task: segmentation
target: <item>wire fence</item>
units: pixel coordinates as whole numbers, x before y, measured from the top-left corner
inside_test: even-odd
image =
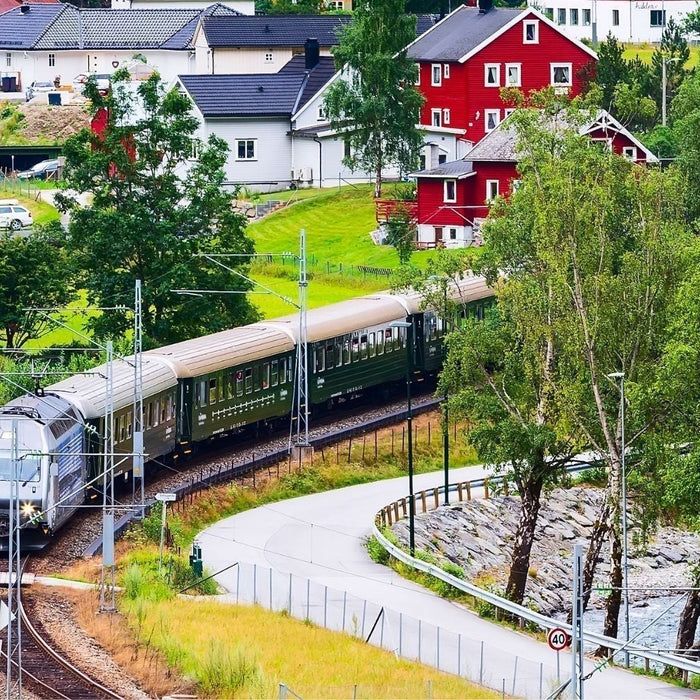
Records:
[[[275,612],[281,612],[332,631],[343,632],[408,660],[413,660],[512,696],[544,698],[566,677],[566,664],[547,665],[508,653],[484,641],[431,624],[424,620],[389,609],[367,600],[305,578],[252,564],[238,563],[232,580],[228,578],[229,599],[238,603],[254,604]],[[328,696],[330,689],[314,688],[313,696]],[[345,697],[370,697],[372,689],[366,688],[360,694],[350,694]],[[292,688],[295,694],[308,695],[309,689]],[[355,693],[360,693],[360,687],[355,686]],[[417,688],[414,697],[421,697]]]

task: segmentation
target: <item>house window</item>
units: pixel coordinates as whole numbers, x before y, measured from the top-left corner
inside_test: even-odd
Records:
[[[550,64],[551,74],[551,84],[555,86],[571,86],[572,84],[571,78],[572,68],[572,64],[568,63],[556,64]]]
[[[273,61],[273,52],[271,51],[267,51],[265,54],[265,62],[268,63],[272,63]]]
[[[497,197],[499,193],[499,180],[486,180],[486,202],[489,203]]]
[[[521,64],[517,63],[510,63],[505,65],[505,70],[506,86],[512,86],[519,87],[521,84]]]
[[[665,10],[650,10],[650,25],[653,27],[662,27],[666,26],[666,14]]]
[[[637,148],[633,146],[625,146],[622,150],[622,155],[629,160],[635,162],[637,159]]]
[[[9,67],[12,65],[12,54],[9,52],[7,52],[6,55],[6,66]]]
[[[545,9],[544,7],[544,14],[549,20],[553,20],[554,14],[554,9],[550,7],[546,7]]]
[[[450,76],[450,65],[448,64],[444,64],[443,67],[443,77],[447,80]]]
[[[539,20],[527,20],[523,22],[523,43],[530,44],[534,44],[539,43]]]
[[[450,228],[449,231],[449,239],[453,241],[457,239],[457,229],[455,228]]]
[[[579,15],[578,10],[577,8],[573,8],[571,9],[570,10],[569,17],[570,25],[578,25],[579,21]]]
[[[55,67],[55,53],[49,53],[48,56],[48,63],[49,67]]]
[[[500,121],[500,110],[497,109],[493,110],[485,110],[485,130],[489,132],[495,129],[498,125]]]
[[[256,149],[257,141],[254,139],[248,139],[244,140],[236,140],[236,160],[256,160],[257,158]]]
[[[431,109],[431,122],[432,126],[438,127],[442,126],[442,109]]]
[[[514,113],[515,109],[516,108],[506,108],[504,111],[504,119]]]
[[[345,137],[347,138],[344,138],[344,158],[348,160],[351,156],[351,144],[349,138]]]
[[[590,26],[591,24],[591,10],[589,9],[582,9],[582,25],[585,26]]]
[[[493,86],[497,87],[500,86],[500,64],[496,63],[497,64],[485,64],[484,67],[485,74],[484,78],[484,82],[485,86]]]
[[[612,12],[612,22],[613,26],[619,26],[620,22],[620,17],[619,10],[617,9],[613,9]]]
[[[566,9],[564,8],[559,8],[557,11],[557,24],[561,25],[565,25],[566,23]]]
[[[450,109],[444,109],[443,112],[443,123],[446,125],[450,123]]]
[[[444,202],[456,202],[456,179],[444,180]]]
[[[432,71],[431,86],[441,86],[442,82],[442,68],[441,64],[432,64]]]
[[[438,156],[438,165],[444,164],[447,160],[447,155],[444,153],[440,153]]]
[[[317,121],[324,121],[326,118],[326,116],[323,104],[322,104],[318,106],[317,113]]]

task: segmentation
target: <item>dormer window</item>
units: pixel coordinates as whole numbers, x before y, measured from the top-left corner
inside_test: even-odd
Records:
[[[539,20],[527,20],[523,22],[523,43],[528,44],[539,44]]]

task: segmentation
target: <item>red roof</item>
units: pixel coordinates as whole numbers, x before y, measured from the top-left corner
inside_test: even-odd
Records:
[[[0,14],[4,13],[17,7],[23,4],[22,0],[0,0]],[[59,0],[31,0],[32,4],[38,3],[39,4],[55,4],[59,3]]]

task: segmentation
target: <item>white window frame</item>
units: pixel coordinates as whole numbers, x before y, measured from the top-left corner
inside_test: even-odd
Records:
[[[48,66],[51,67],[55,67],[56,61],[56,54],[54,53],[49,53],[48,56]]]
[[[503,119],[507,118],[509,116],[514,113],[516,108],[508,108],[504,109],[504,115]]]
[[[650,27],[658,27],[665,28],[666,24],[666,9],[660,10],[650,10]],[[655,14],[660,15],[661,23],[654,23],[652,20]]]
[[[323,103],[320,103],[317,108],[317,121],[324,121],[326,120],[326,116]]]
[[[571,87],[572,85],[572,63],[550,63],[550,85],[557,87],[564,87],[562,86]],[[568,69],[568,82],[555,82],[555,71],[561,68]]]
[[[234,143],[235,151],[234,149],[235,156],[235,160],[241,162],[249,162],[258,160],[257,139],[250,139],[243,138],[239,139],[235,139]],[[239,144],[244,143],[246,144],[245,149],[247,153],[247,144],[253,142],[253,156],[251,157],[243,156],[245,157],[239,157]]]
[[[486,132],[488,133],[496,129],[500,123],[500,109],[486,109],[484,112],[484,127]],[[494,117],[495,125],[489,128],[489,116]]]
[[[569,8],[569,24],[572,26],[579,26],[579,13],[578,8]]]
[[[506,63],[504,68],[505,70],[504,74],[505,84],[506,87],[520,87],[522,83],[522,63]],[[516,69],[517,73],[517,78],[515,82],[509,82],[509,71],[512,69]]]
[[[431,111],[431,126],[436,127],[442,127],[442,109],[438,108],[432,108]]]
[[[457,179],[446,179],[443,183],[443,201],[446,203],[455,203],[457,200]],[[448,197],[448,186],[451,185],[452,189],[452,198]]]
[[[633,146],[623,146],[622,151],[622,156],[627,159],[631,161],[636,162],[638,156],[637,153],[637,147]]]
[[[591,26],[591,8],[582,8],[582,15],[581,22],[582,26]]]
[[[484,63],[484,87],[500,87],[501,83],[500,78],[500,63]],[[493,82],[489,81],[490,73],[493,69],[495,72],[495,81]]]
[[[557,8],[557,22],[556,20],[557,25],[562,26],[566,25],[566,8]]]
[[[457,239],[457,234],[458,232],[456,227],[449,227],[448,232],[448,236],[450,241],[456,241]]]
[[[438,87],[442,85],[442,65],[438,63],[439,64],[431,64],[431,86],[435,86]]]
[[[539,20],[524,20],[523,23],[523,44],[539,44]],[[528,39],[528,27],[533,28],[533,39]]]
[[[619,9],[613,9],[612,12],[612,26],[619,26],[620,22],[620,14]]]
[[[12,65],[12,53],[10,52],[6,52],[6,65],[7,67],[11,67]]]
[[[444,110],[443,108],[442,122],[445,126],[450,124],[450,116],[451,116],[449,108],[445,108]]]
[[[448,64],[443,64],[443,78],[448,79],[449,79],[450,75],[450,65]]]
[[[491,203],[499,194],[499,180],[495,179],[487,179],[486,182],[486,203]]]

